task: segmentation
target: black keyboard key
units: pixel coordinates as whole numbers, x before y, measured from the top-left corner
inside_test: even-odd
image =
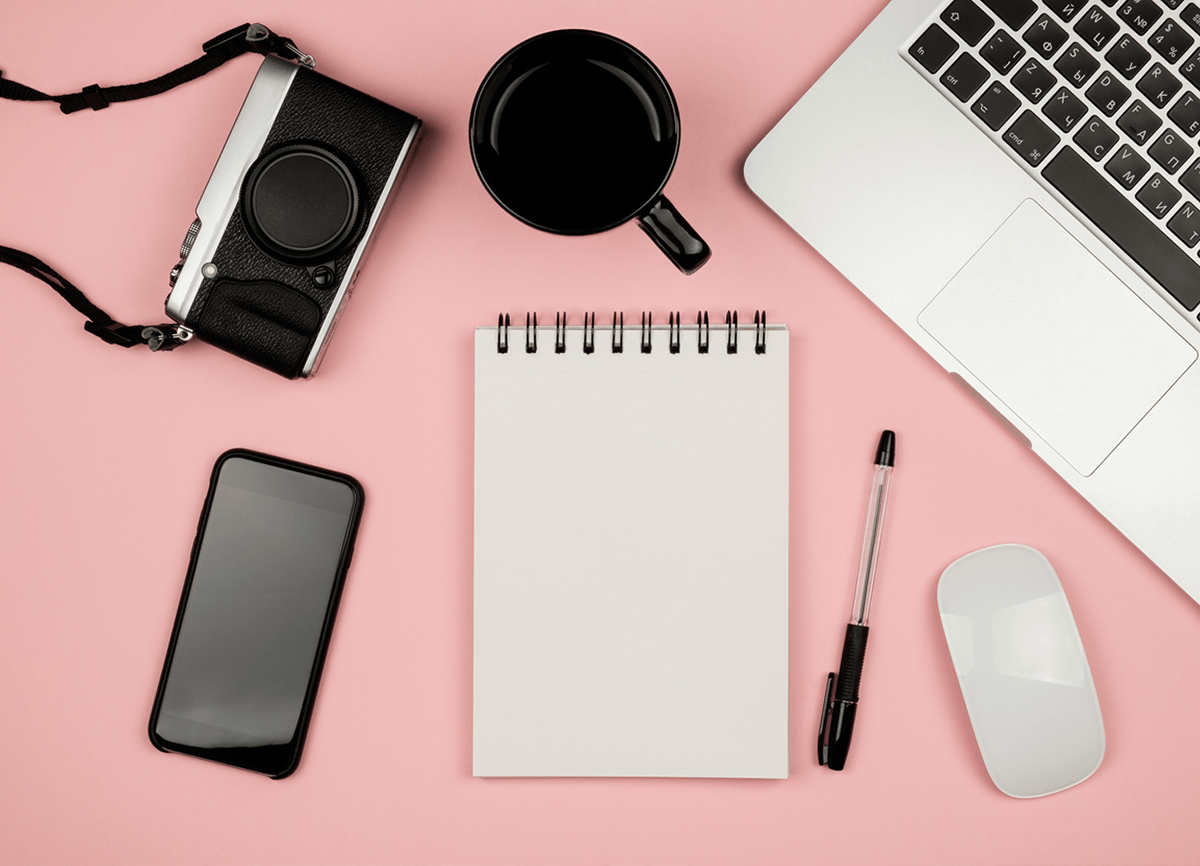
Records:
[[[1045,0],[1045,5],[1049,8],[1062,20],[1068,22],[1083,8],[1083,0]]]
[[[1048,59],[1059,50],[1068,38],[1068,32],[1047,14],[1042,14],[1025,32],[1022,38],[1028,44],[1044,59]]]
[[[992,130],[998,132],[1004,125],[1020,105],[1020,99],[999,82],[994,80],[984,91],[976,102],[971,106],[972,112],[982,120]]]
[[[989,77],[988,71],[969,54],[963,53],[950,65],[942,75],[940,79],[944,86],[960,101],[965,102],[973,96],[987,81]]]
[[[1069,148],[1062,148],[1042,170],[1043,177],[1087,217],[1108,237],[1190,312],[1200,305],[1200,263],[1179,248],[1161,232],[1157,225],[1102,177],[1078,154]]]
[[[1119,139],[1118,134],[1097,117],[1093,116],[1076,134],[1073,139],[1085,154],[1094,161],[1098,162],[1109,152]]]
[[[908,48],[908,53],[924,68],[931,73],[936,73],[950,58],[958,49],[957,41],[936,24],[931,24],[921,36]]]
[[[1200,88],[1200,50],[1196,50],[1179,68],[1179,73],[1194,86]]]
[[[1161,110],[1168,105],[1181,88],[1181,82],[1160,63],[1156,62],[1142,77],[1137,84],[1137,89],[1147,97],[1151,103]]]
[[[1065,133],[1071,131],[1086,114],[1087,110],[1085,103],[1065,87],[1060,87],[1057,91],[1043,107],[1042,112],[1053,121],[1056,126]]]
[[[1200,240],[1200,211],[1195,204],[1189,202],[1182,206],[1172,219],[1167,223],[1170,229],[1188,248],[1194,248]]]
[[[1180,128],[1184,135],[1194,138],[1200,131],[1200,97],[1193,93],[1187,91],[1175,104],[1168,113],[1168,118]]]
[[[1102,72],[1093,84],[1086,91],[1087,98],[1107,116],[1111,116],[1129,99],[1130,91],[1116,77],[1107,72]]]
[[[1050,89],[1056,84],[1057,80],[1054,74],[1041,65],[1037,60],[1031,58],[1021,66],[1019,70],[1013,74],[1010,80],[1015,89],[1026,96],[1032,103],[1036,104],[1049,93]]]
[[[980,56],[1002,75],[1006,74],[1012,69],[1025,53],[1023,49],[1013,36],[1003,30],[997,30],[980,51]]]
[[[1105,171],[1124,188],[1130,191],[1143,178],[1150,167],[1148,162],[1137,153],[1131,146],[1122,144],[1105,165]]]
[[[991,29],[994,23],[993,19],[971,0],[954,0],[940,15],[941,20],[966,43],[971,46],[976,46]]]
[[[1171,175],[1177,172],[1192,155],[1193,149],[1182,137],[1173,130],[1166,129],[1147,151],[1149,156]]]
[[[1079,43],[1072,43],[1055,62],[1054,67],[1071,85],[1077,88],[1082,87],[1100,66],[1099,61],[1094,57]]]
[[[1123,0],[1118,8],[1118,16],[1123,20],[1139,35],[1144,35],[1162,15],[1162,10],[1154,0]]]
[[[1196,160],[1178,179],[1179,183],[1189,192],[1194,196],[1200,198],[1200,160]]]
[[[1163,219],[1181,198],[1181,193],[1170,184],[1161,174],[1155,173],[1139,191],[1136,196],[1137,199],[1155,219]]]
[[[1200,33],[1200,7],[1195,3],[1189,2],[1180,15],[1180,19],[1193,30]]]
[[[1029,164],[1035,167],[1039,165],[1060,141],[1059,136],[1032,112],[1026,109],[1002,136],[1003,141]]]
[[[1139,100],[1135,100],[1123,113],[1117,122],[1117,126],[1123,131],[1136,143],[1140,145],[1145,145],[1162,124],[1162,119],[1147,106]]]
[[[1150,46],[1169,63],[1173,64],[1179,61],[1195,41],[1189,33],[1175,21],[1169,19],[1162,23],[1149,39]]]
[[[1130,80],[1143,68],[1150,58],[1151,54],[1129,35],[1124,35],[1114,43],[1105,56],[1117,72],[1126,79]]]
[[[1032,15],[1036,8],[1036,3],[1031,0],[983,0],[986,6],[994,13],[1009,27],[1015,30],[1021,27]]]
[[[1182,4],[1183,0],[1160,0],[1164,5],[1173,10],[1178,8]]]
[[[1092,6],[1079,20],[1074,27],[1074,31],[1094,50],[1101,50],[1120,30],[1119,24],[1097,6]]]

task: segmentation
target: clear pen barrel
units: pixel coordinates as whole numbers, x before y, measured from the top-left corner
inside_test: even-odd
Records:
[[[850,623],[854,625],[867,626],[873,582],[882,533],[883,520],[888,498],[892,466],[877,464],[872,482],[859,568]]]

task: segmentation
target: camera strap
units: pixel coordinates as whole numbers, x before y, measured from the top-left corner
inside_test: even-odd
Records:
[[[159,94],[206,74],[229,60],[249,52],[265,55],[273,54],[311,68],[315,66],[314,58],[301,52],[290,39],[278,35],[261,24],[245,24],[229,30],[204,43],[201,57],[169,73],[145,82],[109,87],[92,84],[75,93],[53,96],[5,78],[0,70],[0,98],[23,101],[52,101],[58,103],[62,113],[69,114],[88,108],[98,111],[113,103],[131,101]],[[88,319],[84,326],[86,330],[108,343],[124,347],[146,345],[153,351],[168,351],[191,339],[191,330],[174,323],[146,326],[120,324],[93,303],[73,284],[34,255],[0,245],[0,263],[15,267],[43,281]]]

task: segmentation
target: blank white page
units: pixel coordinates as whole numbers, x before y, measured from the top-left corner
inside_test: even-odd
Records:
[[[667,327],[654,327],[651,354],[640,352],[640,327],[625,327],[623,353],[611,352],[611,327],[595,328],[595,353],[583,353],[583,328],[567,328],[565,352],[555,353],[555,327],[538,328],[536,353],[525,352],[526,328],[509,328],[510,351],[497,352],[497,328],[479,328],[475,340],[474,775],[479,776],[635,776],[785,778],[788,772],[788,332],[783,325],[767,327],[764,354],[756,354],[754,326],[740,328],[737,354],[726,353],[727,328],[712,326],[709,354],[700,354],[696,326],[682,328],[679,354],[669,353]]]

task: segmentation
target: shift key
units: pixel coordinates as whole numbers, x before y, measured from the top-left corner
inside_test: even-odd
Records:
[[[1059,136],[1032,112],[1026,109],[1003,134],[1002,140],[1030,165],[1036,167],[1056,147],[1060,140]]]

